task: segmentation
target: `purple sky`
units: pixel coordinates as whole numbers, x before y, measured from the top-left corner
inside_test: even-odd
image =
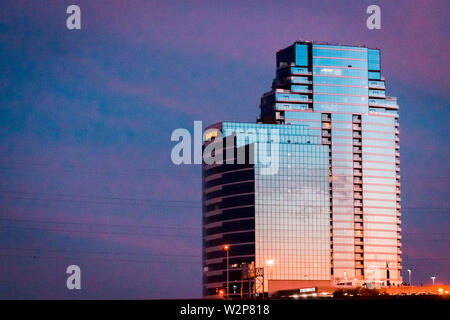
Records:
[[[193,120],[202,120],[205,125],[221,120],[255,121],[261,94],[269,89],[275,72],[275,52],[298,39],[357,44],[380,48],[382,53],[382,72],[386,78],[389,95],[398,96],[400,113],[404,247],[404,269],[413,268],[413,282],[428,284],[433,274],[439,282],[450,282],[449,229],[449,82],[449,1],[80,1],[3,1],[0,6],[0,298],[166,298],[197,297],[201,295],[201,247],[200,168],[196,166],[175,166],[170,162],[171,132],[180,127],[192,130]],[[71,264],[80,265],[82,272],[82,291],[68,291],[65,286],[65,268]],[[79,4],[82,14],[82,31],[68,31],[65,25],[66,9],[69,4]],[[366,9],[369,4],[379,4],[382,11],[382,30],[369,30],[365,27]]]

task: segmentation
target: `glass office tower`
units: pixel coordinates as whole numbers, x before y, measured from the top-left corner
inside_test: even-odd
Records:
[[[260,107],[261,111],[257,124],[221,123],[211,126],[237,142],[235,149],[252,147],[256,150],[267,143],[277,145],[278,171],[261,175],[258,160],[251,164],[245,179],[249,181],[245,190],[246,200],[232,201],[242,190],[237,187],[245,176],[236,175],[233,181],[225,179],[236,167],[228,164],[204,166],[204,296],[213,296],[218,288],[223,288],[226,280],[226,265],[223,244],[230,244],[230,293],[240,294],[241,286],[248,291],[241,280],[241,264],[252,262],[265,269],[265,291],[278,280],[280,286],[322,285],[327,282],[332,286],[349,285],[361,285],[370,282],[374,285],[395,285],[401,283],[400,175],[399,168],[398,106],[395,98],[385,96],[385,80],[381,75],[379,50],[360,47],[297,42],[278,52],[276,60],[277,68],[271,91],[262,95]],[[239,240],[241,217],[237,214],[228,217],[228,207],[249,205],[247,230],[252,235]],[[215,186],[227,187],[233,196],[226,198],[219,192],[211,196],[209,184],[215,179],[219,179]],[[278,130],[268,140],[252,137],[252,132],[269,128]],[[219,176],[214,172],[219,166],[224,174]]]

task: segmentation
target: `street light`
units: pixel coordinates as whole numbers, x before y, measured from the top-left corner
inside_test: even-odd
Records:
[[[269,275],[271,278],[272,272],[272,267],[274,264],[274,260],[272,259],[268,259],[270,260],[266,260],[266,263],[269,267]],[[267,279],[269,282],[269,277]]]
[[[274,266],[274,260],[272,259],[268,259],[270,260],[266,260],[266,263],[269,267],[270,273],[269,271],[271,277],[272,269],[273,264]]]
[[[227,288],[226,292],[227,300],[229,297],[229,253],[230,245],[226,244],[224,246],[224,250],[226,251],[227,257],[226,263],[227,267]]]
[[[433,287],[435,285],[435,281],[436,277],[435,276],[431,276],[432,281],[433,283]]]
[[[406,270],[408,271],[409,275],[409,286],[412,286],[411,281],[411,269]]]

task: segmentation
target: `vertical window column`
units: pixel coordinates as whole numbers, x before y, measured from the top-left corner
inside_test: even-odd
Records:
[[[321,118],[322,122],[322,144],[329,145],[329,183],[330,211],[330,259],[331,275],[333,275],[333,219],[332,212],[333,214],[332,189],[332,155],[331,132],[332,128],[331,123],[331,114],[327,113],[323,113]]]
[[[402,255],[401,244],[401,202],[400,179],[400,162],[399,139],[399,123],[397,118],[395,125],[395,146],[396,180],[396,212],[397,234],[397,264],[398,278],[400,278],[401,270],[402,269],[401,264],[402,260],[401,255]]]
[[[355,275],[357,280],[364,280],[364,258],[363,223],[363,200],[362,177],[362,154],[361,115],[353,115],[352,119],[353,139],[353,169],[354,181],[353,185],[354,201],[354,224],[355,238],[354,240],[355,246],[354,250],[355,254]]]

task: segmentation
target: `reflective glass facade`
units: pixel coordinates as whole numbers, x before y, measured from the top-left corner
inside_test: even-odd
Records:
[[[225,137],[233,132],[237,132],[237,146],[254,141],[246,141],[244,131],[255,130],[258,137],[256,150],[269,148],[264,144],[277,143],[277,147],[273,149],[278,159],[278,169],[276,174],[268,174],[260,171],[265,165],[255,160],[255,262],[256,266],[264,267],[269,260],[273,260],[274,264],[266,269],[266,285],[268,279],[287,280],[294,280],[306,278],[313,280],[330,280],[330,264],[329,225],[330,210],[329,183],[329,146],[322,145],[319,137],[310,135],[307,126],[303,125],[291,126],[259,124],[245,124],[223,123],[223,130]],[[258,135],[258,130],[276,130],[277,138]]]
[[[219,124],[227,137],[234,132],[239,146],[275,144],[279,165],[276,175],[261,174],[261,164],[256,161],[253,168],[254,190],[254,259],[256,267],[264,267],[266,271],[265,280],[328,280],[336,286],[344,284],[360,285],[368,282],[384,285],[401,283],[400,171],[398,125],[398,105],[395,97],[387,97],[385,81],[381,74],[380,50],[362,47],[318,44],[307,42],[299,42],[277,52],[277,71],[271,90],[262,96],[258,124],[228,123]],[[277,128],[277,139],[252,137],[248,132]],[[269,267],[265,261],[273,261]]]

